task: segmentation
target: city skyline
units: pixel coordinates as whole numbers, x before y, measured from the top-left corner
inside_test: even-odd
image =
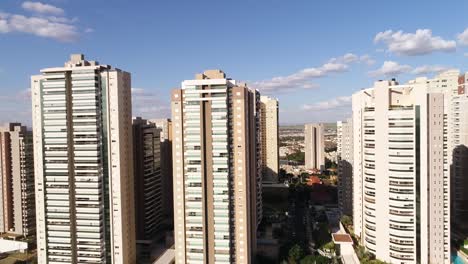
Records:
[[[322,263],[367,264],[468,263],[468,67],[468,24],[464,18],[468,2],[457,0],[450,3],[364,0],[357,2],[277,1],[249,1],[221,2],[212,0],[175,2],[133,1],[10,0],[0,4],[0,251],[6,258],[35,263],[140,263],[144,264],[193,263]]]
[[[148,118],[169,118],[169,90],[178,86],[177,82],[205,69],[220,68],[242,78],[253,88],[258,88],[262,94],[278,97],[282,103],[280,110],[280,124],[299,124],[313,122],[332,122],[345,119],[351,112],[351,93],[371,86],[374,80],[396,77],[404,81],[419,75],[433,75],[442,69],[457,68],[463,71],[468,40],[462,11],[467,4],[461,0],[451,5],[404,3],[405,9],[398,2],[376,3],[365,1],[363,5],[344,4],[337,8],[332,4],[297,2],[287,5],[243,2],[201,5],[194,3],[185,4],[140,2],[139,5],[115,4],[111,11],[124,7],[127,13],[136,19],[121,21],[118,12],[110,12],[103,3],[96,3],[91,10],[70,1],[49,0],[41,2],[11,1],[0,6],[0,34],[3,48],[0,65],[0,99],[1,123],[18,121],[31,126],[28,84],[28,77],[38,68],[56,65],[69,53],[84,53],[98,60],[126,66],[133,75],[134,116],[144,116]],[[209,28],[214,36],[225,40],[223,32],[228,32],[231,38],[245,39],[240,45],[235,41],[223,41],[215,48],[198,44],[208,33],[198,33],[203,28]],[[223,9],[237,11],[246,17],[256,17],[248,21],[228,21],[219,15]],[[120,45],[104,50],[90,43],[119,40]],[[120,32],[109,30],[100,21],[105,20],[118,26]],[[196,12],[209,12],[214,15],[211,19],[196,17]],[[444,20],[433,19],[429,14],[450,13]],[[229,63],[219,61],[220,56],[224,56]],[[182,19],[168,15],[177,12]],[[393,21],[396,13],[400,16],[398,22]],[[217,25],[212,28],[212,19],[217,20]],[[119,33],[129,37],[119,39]],[[28,58],[28,64],[18,58]],[[365,18],[360,18],[359,13],[365,13]],[[17,120],[10,120],[14,113]],[[278,20],[279,15],[286,18]]]

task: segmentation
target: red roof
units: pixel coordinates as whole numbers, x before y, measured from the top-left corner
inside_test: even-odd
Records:
[[[310,176],[308,179],[307,184],[309,185],[322,184],[321,179],[319,177],[315,176]]]
[[[333,238],[333,241],[336,243],[353,243],[353,240],[351,238],[349,234],[332,234]]]

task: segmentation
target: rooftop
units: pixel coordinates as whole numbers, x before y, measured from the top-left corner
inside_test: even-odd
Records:
[[[353,241],[349,234],[332,234],[333,240],[335,244],[351,243],[352,245]]]

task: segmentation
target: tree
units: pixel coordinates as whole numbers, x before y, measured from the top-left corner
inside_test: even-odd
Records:
[[[295,244],[289,251],[289,263],[296,263],[303,257],[304,253],[301,247],[297,244]]]
[[[343,215],[341,218],[341,221],[343,225],[348,226],[352,226],[353,222],[352,224],[352,219],[351,217],[347,215]]]
[[[286,158],[289,160],[295,161],[297,162],[304,163],[305,157],[305,153],[300,151],[301,150],[297,150],[295,153],[289,154],[288,154]]]
[[[328,264],[330,263],[330,259],[324,256],[319,255],[317,256],[316,257],[316,264]]]
[[[315,264],[316,262],[316,256],[312,255],[309,255],[305,257],[300,261],[300,264]]]
[[[330,252],[334,252],[335,248],[335,245],[333,241],[331,241],[329,242],[324,245],[323,246],[322,248],[327,251]]]
[[[287,180],[286,170],[282,169],[279,169],[278,176],[279,181],[282,182],[286,180]]]

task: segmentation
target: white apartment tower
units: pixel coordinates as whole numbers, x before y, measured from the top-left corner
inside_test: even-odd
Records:
[[[306,124],[304,132],[305,140],[305,167],[308,169],[325,170],[325,155],[324,128],[324,124]]]
[[[279,130],[278,123],[278,100],[267,96],[260,96],[261,108],[261,112],[260,116],[261,122],[261,139],[262,145],[261,157],[263,176],[263,180],[278,182],[279,160],[278,137]]]
[[[256,231],[261,218],[261,179],[259,129],[260,121],[258,117],[260,104],[260,94],[243,84],[230,79],[221,70],[209,70],[197,75],[195,79],[182,82],[182,89],[173,90],[171,97],[173,136],[174,206],[174,216],[175,256],[177,264],[194,263],[252,263],[256,248]]]
[[[338,165],[338,196],[339,206],[343,214],[347,215],[352,217],[353,213],[353,159],[354,154],[353,149],[353,130],[352,117],[343,122],[338,120],[337,124],[337,143]]]
[[[353,95],[353,135],[354,139],[353,198],[353,212],[354,230],[367,250],[374,254],[379,259],[392,263],[450,263],[450,199],[449,168],[447,150],[446,95],[431,88],[430,81],[425,78],[419,78],[404,85],[400,85],[394,80],[376,82],[372,88],[361,90]]]
[[[38,262],[43,263],[55,264],[62,263],[98,263],[131,264],[136,263],[135,248],[133,177],[133,162],[130,73],[91,61],[85,60],[83,55],[76,54],[62,67],[42,69],[40,75],[33,76],[31,81],[32,93],[33,129],[36,193],[37,242]]]

